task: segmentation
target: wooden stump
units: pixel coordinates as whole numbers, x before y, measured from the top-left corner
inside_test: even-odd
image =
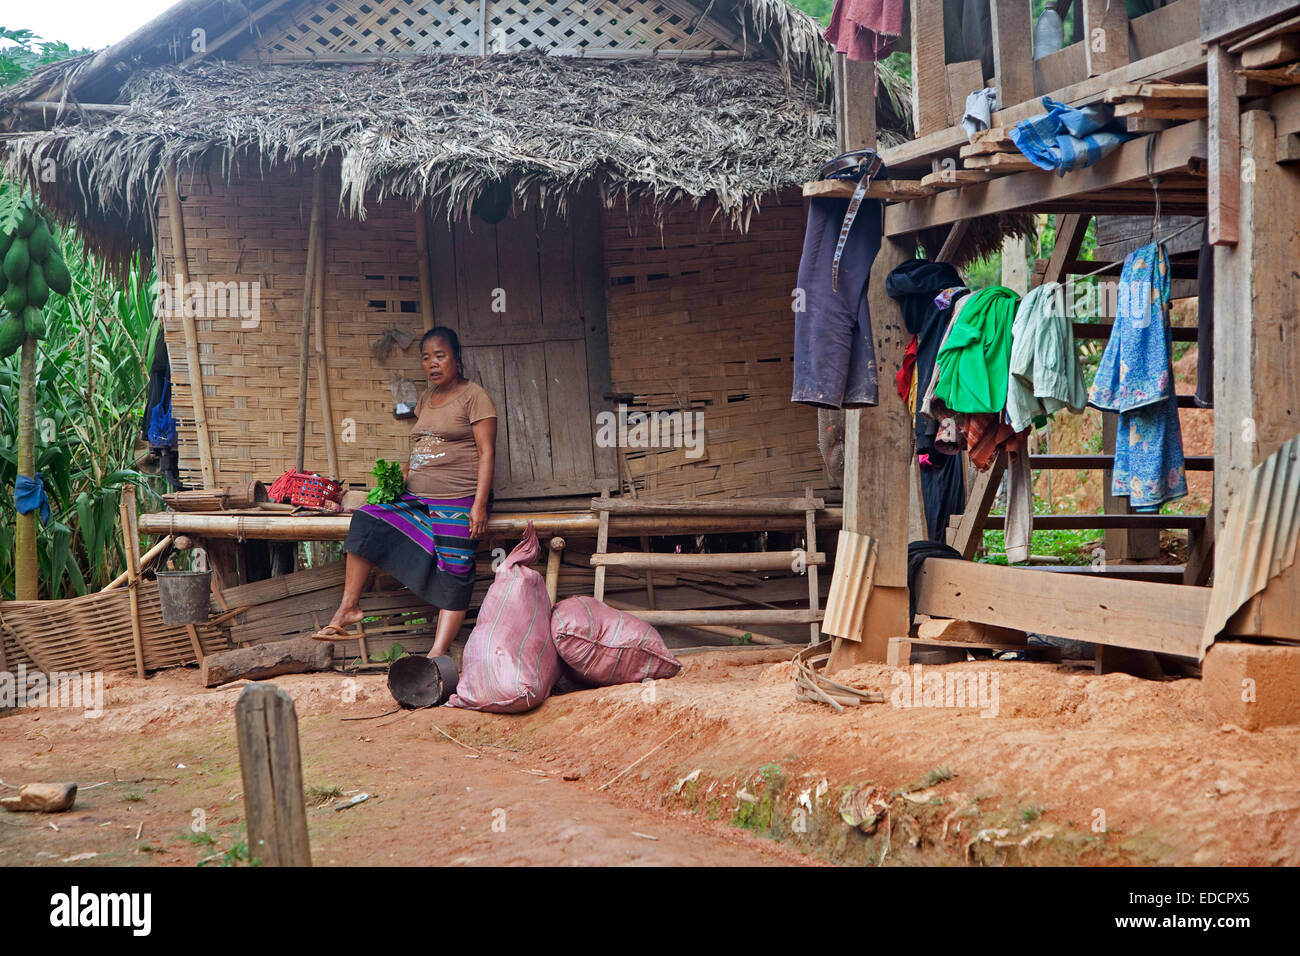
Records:
[[[275,685],[253,685],[244,689],[236,705],[236,720],[250,860],[257,859],[263,866],[311,866],[296,712],[292,698]]]
[[[331,669],[333,662],[333,645],[306,637],[272,642],[210,654],[201,660],[201,681],[205,687],[213,687],[239,679],[260,680],[285,674],[312,672]]]

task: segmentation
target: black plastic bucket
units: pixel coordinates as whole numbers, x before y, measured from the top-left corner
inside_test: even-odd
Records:
[[[211,570],[205,571],[159,571],[156,576],[163,622],[171,626],[205,622],[209,618],[210,608]]]
[[[458,671],[452,659],[446,655],[431,659],[422,655],[411,655],[399,659],[390,665],[387,682],[390,693],[403,708],[414,709],[441,705],[455,692],[458,680]]]

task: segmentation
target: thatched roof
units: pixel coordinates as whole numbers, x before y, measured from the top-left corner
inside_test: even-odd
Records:
[[[835,148],[833,121],[810,76],[787,82],[770,63],[741,61],[697,63],[650,60],[609,61],[525,53],[485,57],[443,56],[349,67],[306,65],[261,67],[226,61],[146,69],[129,78],[118,97],[129,108],[119,113],[65,111],[51,128],[12,135],[8,140],[8,171],[37,170],[52,158],[57,181],[37,184],[47,205],[78,221],[101,252],[121,254],[122,230],[147,250],[150,209],[166,165],[230,177],[257,175],[258,167],[342,160],[341,207],[363,217],[366,203],[386,198],[431,199],[459,215],[481,190],[506,177],[521,194],[537,186],[545,203],[561,205],[567,192],[590,181],[599,184],[607,201],[669,203],[715,196],[724,214],[742,226],[766,194],[809,179]]]

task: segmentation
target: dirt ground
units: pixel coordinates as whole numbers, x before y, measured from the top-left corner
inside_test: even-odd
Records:
[[[923,669],[921,678],[982,671],[987,697],[974,707],[902,706],[900,681],[916,675],[869,663],[845,672],[849,684],[883,691],[887,702],[837,713],[794,698],[787,649],[738,649],[683,657],[683,673],[669,681],[585,691],[553,698],[529,715],[491,715],[445,708],[395,712],[382,675],[312,674],[274,679],[296,699],[306,786],[319,805],[308,810],[313,859],[317,865],[568,865],[1037,864],[1300,864],[1300,726],[1250,733],[1211,722],[1203,708],[1199,681],[1146,682],[1123,674],[1097,676],[1065,663],[975,662]],[[219,865],[244,862],[243,807],[232,710],[244,682],[209,691],[199,687],[196,670],[175,669],[142,680],[110,674],[103,717],[92,719],[70,710],[24,708],[0,720],[0,778],[8,788],[32,780],[75,780],[82,788],[69,814],[0,814],[0,865]],[[369,798],[346,809],[335,808],[363,792]]]

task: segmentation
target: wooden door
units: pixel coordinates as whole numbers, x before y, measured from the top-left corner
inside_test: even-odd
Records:
[[[497,499],[596,493],[603,487],[616,488],[617,462],[614,449],[596,447],[597,413],[612,409],[608,340],[604,308],[604,275],[600,209],[594,193],[585,192],[570,199],[567,218],[540,213],[534,200],[523,209],[517,199],[508,217],[493,226],[475,216],[448,225],[445,213],[433,212],[429,225],[435,321],[456,330],[462,342],[467,377],[480,383],[492,396],[499,414],[494,488]]]

